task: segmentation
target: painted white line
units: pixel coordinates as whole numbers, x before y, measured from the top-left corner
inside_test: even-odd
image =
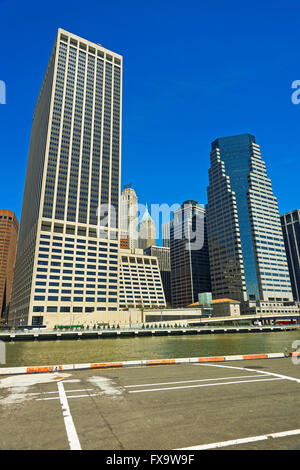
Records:
[[[227,368],[245,371],[254,372],[256,372],[265,375],[276,377],[287,380],[293,381],[297,383],[300,383],[300,379],[293,377],[266,371],[259,370],[242,367],[232,366],[226,365],[206,364],[202,363],[204,364],[198,364],[201,366],[208,367],[212,367]]]
[[[143,387],[155,385],[166,385],[177,384],[186,383],[197,382],[214,381],[243,378],[256,377],[257,377],[257,373],[256,375],[251,374],[253,375],[238,376],[226,377],[216,378],[212,378],[193,380],[179,381],[173,382],[153,383],[130,385],[124,386],[124,388],[130,388]]]
[[[67,397],[68,399],[75,398],[88,397],[97,396],[101,395],[99,393],[96,393],[92,394],[85,394],[69,396]],[[60,399],[59,395],[58,397],[54,397],[42,398],[36,399],[36,401],[44,401]]]
[[[70,411],[68,403],[68,399],[66,395],[64,387],[63,382],[57,382],[58,389],[60,402],[61,403],[64,420],[65,425],[69,443],[71,450],[81,450],[81,446],[79,440],[73,420]]]
[[[212,449],[229,446],[237,445],[265,440],[272,438],[277,438],[291,436],[300,434],[300,429],[293,430],[275,433],[268,434],[237,439],[214,443],[202,445],[188,447],[177,449],[175,450],[205,450]]]
[[[284,380],[281,378],[276,378],[278,377],[274,378],[267,378],[265,379],[261,378],[253,380],[234,381],[232,382],[211,383],[205,384],[196,385],[192,385],[173,387],[156,388],[143,390],[136,390],[130,391],[127,393],[138,393],[147,392],[162,391],[171,390],[182,389],[195,388],[213,386],[214,386],[237,384],[255,382],[261,382],[279,380]]]

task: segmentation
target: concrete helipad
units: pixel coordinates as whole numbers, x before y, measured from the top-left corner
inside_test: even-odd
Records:
[[[37,374],[0,376],[0,449],[84,449],[129,450],[177,450],[188,449],[194,451],[206,449],[300,449],[300,365],[291,358],[261,360],[235,361],[228,363],[200,363],[97,370],[77,370]]]

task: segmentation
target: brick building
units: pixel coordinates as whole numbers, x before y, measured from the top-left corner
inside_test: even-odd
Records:
[[[5,316],[6,309],[10,301],[14,271],[18,234],[19,223],[13,211],[7,210],[0,210],[0,316],[3,320]]]

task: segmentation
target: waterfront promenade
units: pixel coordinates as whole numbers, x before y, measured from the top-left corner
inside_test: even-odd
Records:
[[[256,326],[258,325],[234,326],[209,326],[205,325],[197,326],[188,326],[168,327],[162,327],[136,328],[124,328],[102,329],[103,328],[87,329],[76,328],[68,329],[66,328],[53,330],[37,329],[25,331],[17,330],[0,332],[0,340],[5,341],[23,341],[48,340],[95,339],[114,338],[118,337],[122,338],[135,337],[158,336],[187,335],[238,333],[289,331],[297,329],[296,325],[279,325],[281,326],[268,325]]]

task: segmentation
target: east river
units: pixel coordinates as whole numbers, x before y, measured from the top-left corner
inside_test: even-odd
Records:
[[[118,338],[70,340],[43,341],[6,343],[6,365],[1,367],[50,365],[135,360],[150,359],[224,355],[266,353],[292,351],[292,349],[300,346],[300,329],[292,331],[266,332],[256,333],[211,334],[205,335],[145,337],[135,338]],[[295,345],[294,341],[299,341],[299,346]]]

